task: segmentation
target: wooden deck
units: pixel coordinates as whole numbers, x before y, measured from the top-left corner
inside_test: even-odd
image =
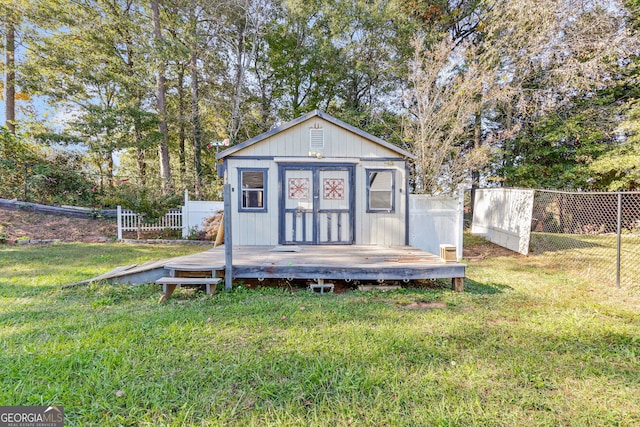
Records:
[[[280,247],[266,246],[233,246],[233,279],[251,278],[256,279],[278,278],[295,279],[350,280],[375,280],[380,281],[430,279],[445,278],[452,279],[455,290],[462,290],[462,279],[465,275],[465,265],[458,263],[446,263],[438,256],[410,246],[385,247],[349,245],[320,245],[300,246],[284,246]],[[168,270],[193,271],[218,271],[218,277],[223,275],[225,267],[225,252],[223,246],[196,254],[144,264],[101,276],[105,280],[114,279],[119,282],[146,283],[156,280]]]

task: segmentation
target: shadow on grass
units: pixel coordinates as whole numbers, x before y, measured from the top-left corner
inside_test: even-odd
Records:
[[[512,290],[510,286],[497,283],[485,283],[474,280],[468,277],[464,278],[464,293],[480,295],[489,295],[502,293],[506,290]],[[441,294],[453,291],[452,289],[451,279],[436,279],[438,280],[424,282],[421,286],[406,288],[421,291],[435,292]]]
[[[539,255],[550,252],[554,252],[573,249],[579,249],[599,247],[602,248],[610,247],[615,244],[615,237],[608,236],[600,237],[602,243],[591,241],[598,236],[557,234],[548,233],[532,232],[530,238],[530,254],[535,255]]]
[[[479,282],[469,278],[465,278],[464,285],[464,292],[471,294],[482,295],[486,295],[499,294],[509,290],[512,290],[513,288],[507,285],[495,283],[485,283]]]

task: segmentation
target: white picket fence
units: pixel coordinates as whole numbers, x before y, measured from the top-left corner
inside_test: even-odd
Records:
[[[188,192],[185,191],[184,205],[179,209],[172,209],[164,216],[157,221],[146,223],[140,223],[141,219],[140,215],[130,210],[123,209],[118,205],[117,210],[118,238],[120,241],[123,237],[123,232],[140,230],[145,231],[180,230],[183,238],[188,236],[193,229],[202,229],[204,220],[213,215],[218,211],[223,210],[223,202],[209,201],[190,201],[188,197]]]
[[[121,206],[117,206],[118,239],[122,239],[122,233],[128,231],[150,231],[173,230],[182,230],[183,226],[183,214],[182,209],[173,209],[156,221],[146,223],[142,223],[142,216],[130,210],[122,209]]]

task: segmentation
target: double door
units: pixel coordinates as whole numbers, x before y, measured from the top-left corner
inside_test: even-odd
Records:
[[[354,244],[354,165],[280,165],[279,174],[281,187],[280,198],[280,225],[279,238],[280,244]]]

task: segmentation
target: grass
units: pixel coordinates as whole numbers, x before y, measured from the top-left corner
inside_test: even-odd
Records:
[[[585,282],[556,265],[557,254],[520,258],[495,258],[469,264],[465,293],[459,295],[443,287],[401,290],[389,293],[374,292],[321,295],[277,289],[250,290],[238,285],[234,291],[210,295],[178,291],[166,305],[158,305],[158,286],[89,286],[62,290],[59,285],[97,275],[115,266],[196,251],[202,248],[173,246],[65,244],[38,248],[16,247],[0,249],[0,405],[64,405],[67,425],[292,425],[372,425],[510,426],[517,425],[633,426],[640,424],[640,293],[637,288],[617,289]],[[406,308],[415,301],[428,309],[414,310]]]
[[[549,257],[555,252],[558,265],[565,269],[573,271],[583,277],[600,283],[612,285],[616,284],[617,278],[616,264],[617,252],[617,238],[616,234],[596,235],[587,235],[540,233],[536,232],[531,234],[531,246],[533,254],[545,254]],[[636,286],[640,284],[640,263],[636,262],[640,255],[640,237],[636,234],[622,234],[620,242],[621,246],[620,257],[620,281],[622,285],[631,286]]]

